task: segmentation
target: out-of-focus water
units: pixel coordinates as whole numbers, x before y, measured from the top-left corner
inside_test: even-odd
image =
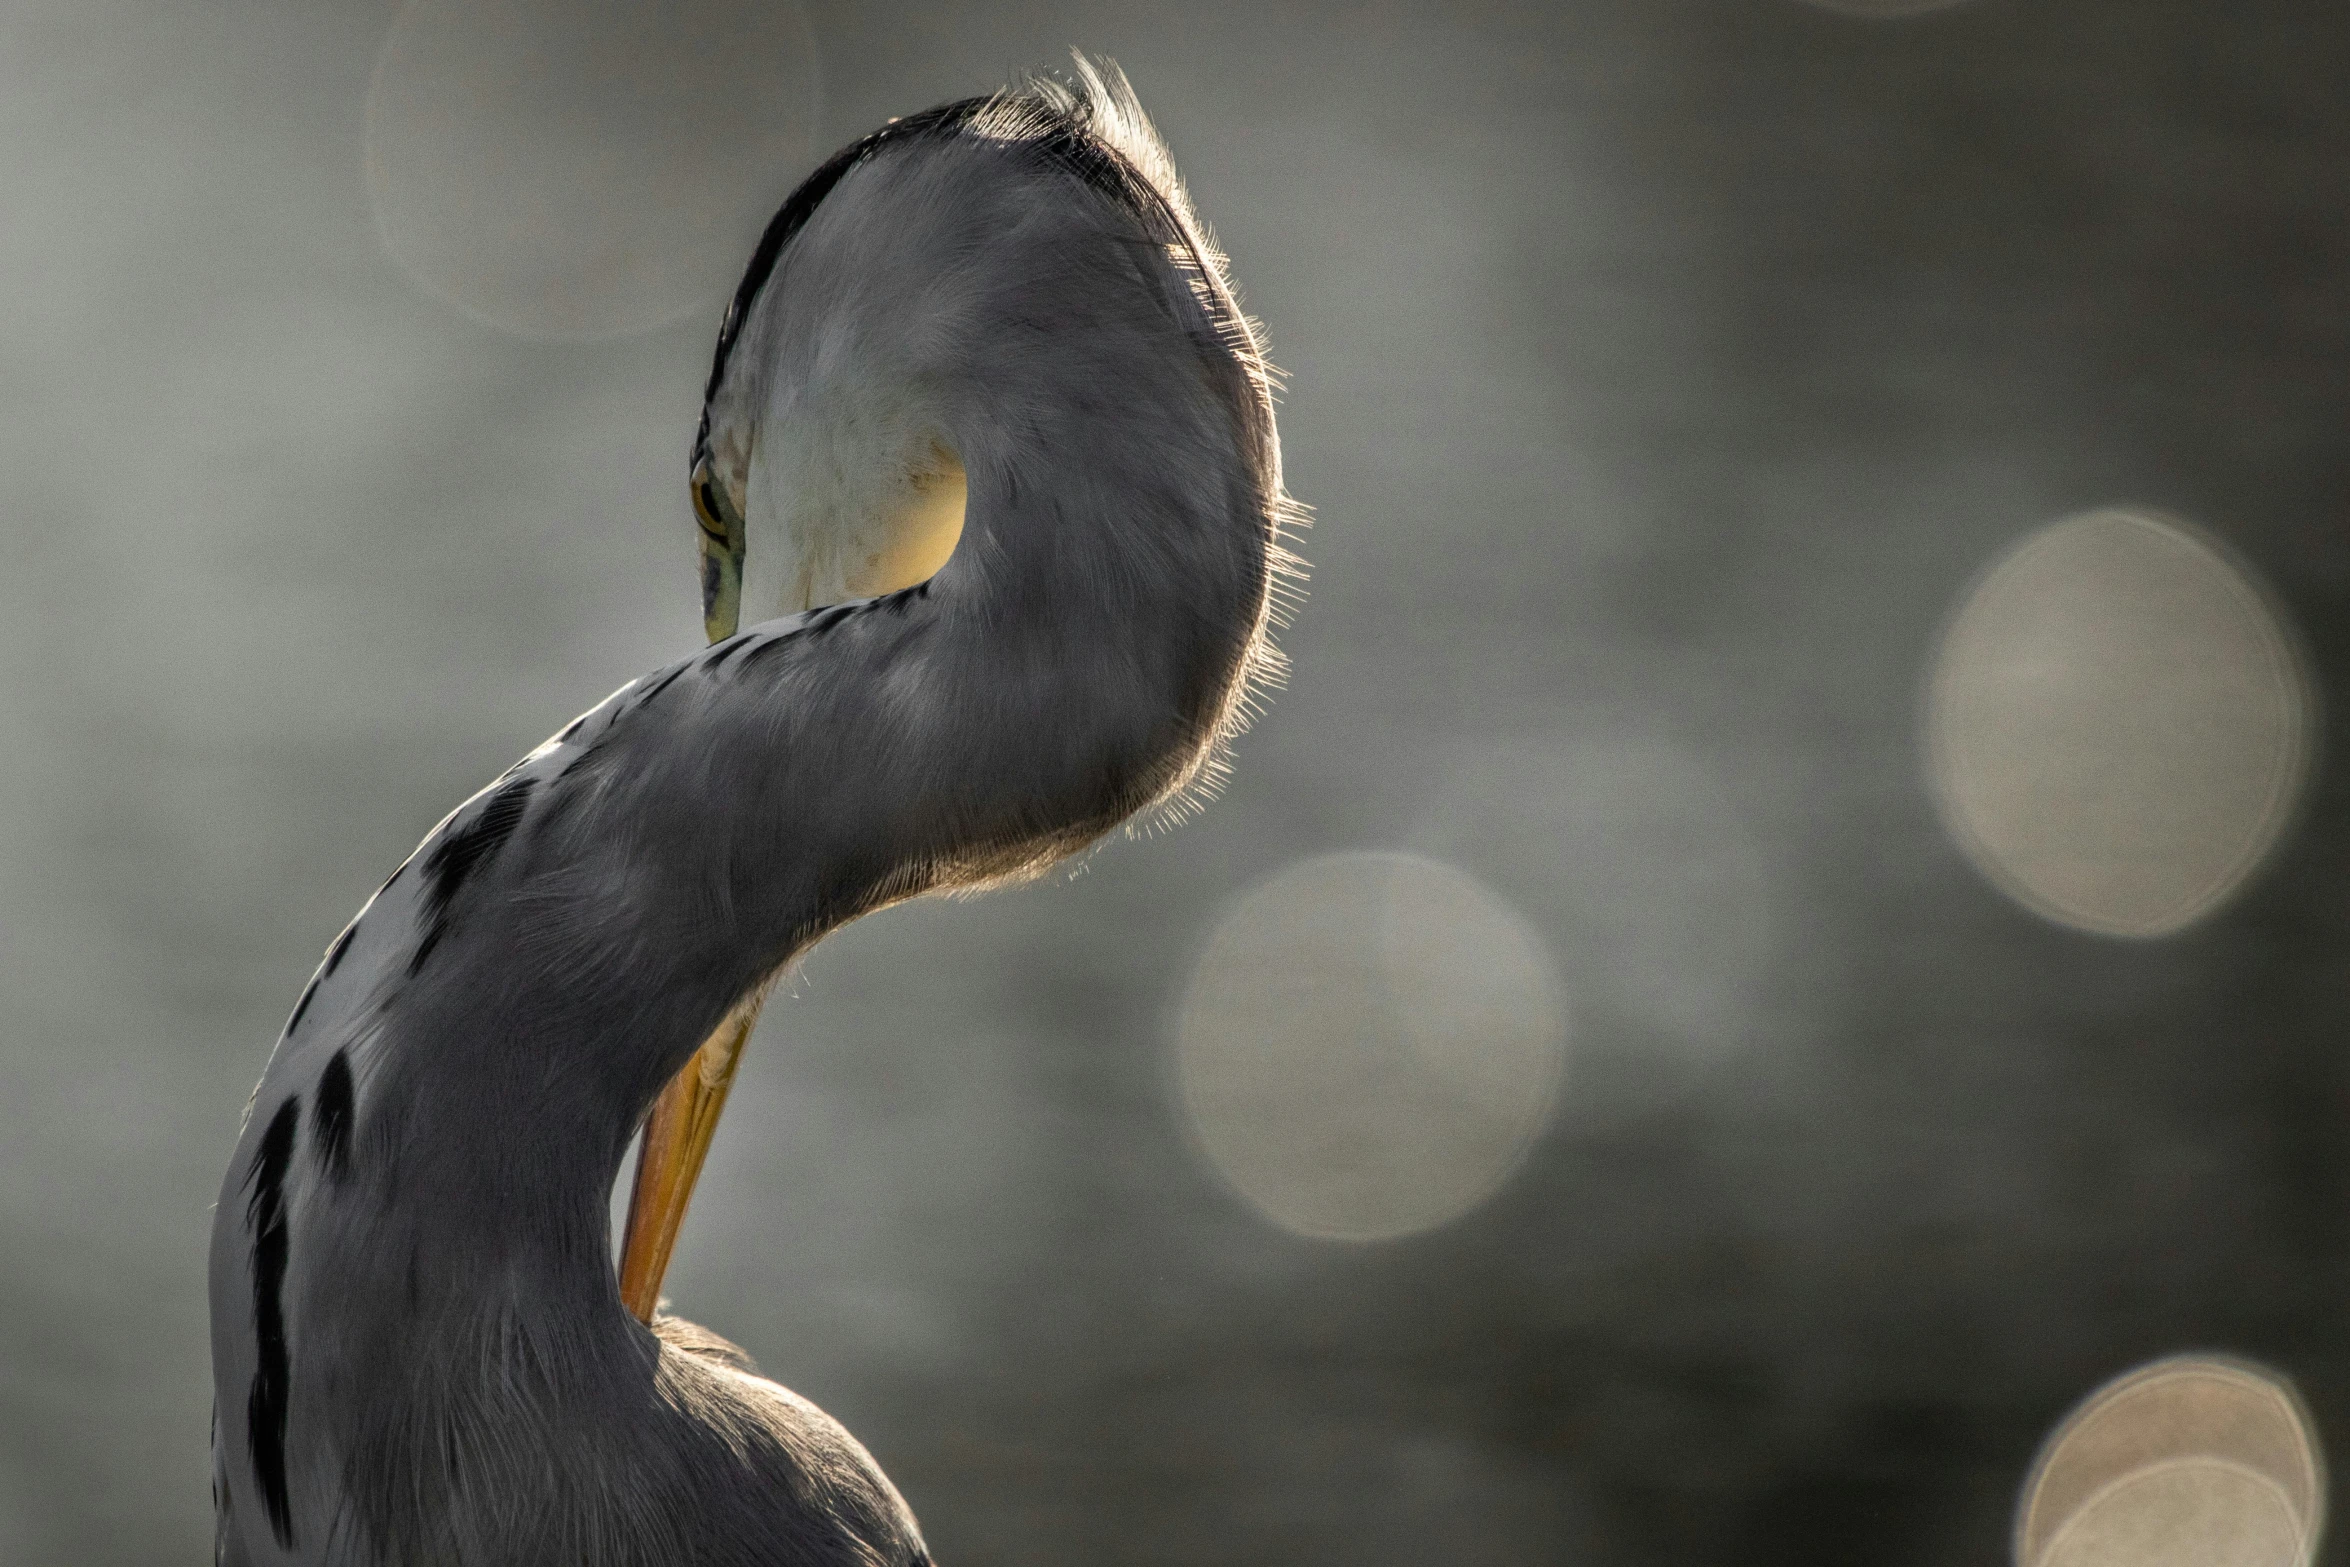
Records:
[[[28,1567],[202,1560],[209,1538],[203,1261],[212,1194],[266,1050],[325,941],[440,815],[584,706],[700,638],[685,462],[721,296],[772,205],[822,153],[878,124],[1085,48],[1119,60],[1159,122],[1291,379],[1282,414],[1291,487],[1318,510],[1294,675],[1204,818],[1023,891],[889,912],[826,943],[762,1024],[682,1242],[671,1296],[854,1428],[914,1503],[942,1563],[1950,1565],[1998,1560],[2042,1436],[2091,1387],[2158,1354],[2219,1348],[2289,1374],[2323,1437],[2350,1429],[2346,821],[2323,721],[2350,661],[2350,107],[2338,70],[2350,23],[2284,0],[1980,0],[1944,7],[1710,0],[1508,5],[806,5],[599,10],[558,38],[563,7],[15,0],[0,16],[0,1547]],[[1939,811],[1931,741],[1935,661],[1984,573],[2039,528],[2109,506],[2183,520],[2245,573],[2306,682],[2259,734],[2311,761],[2243,879],[2206,878],[2166,936],[2101,936]],[[1477,1178],[1336,1241],[1218,1169],[1183,1088],[1184,999],[1268,878],[1365,850],[1417,869],[1439,932],[1345,1001],[1433,1051],[1342,1126],[1343,1094],[1284,1102],[1310,1153],[1258,1167],[1329,1173],[1434,1094],[1417,1169]],[[2132,833],[2217,777],[2250,719],[2120,675],[2110,732],[1991,638],[1965,667],[2054,737],[2028,826],[2073,856],[2188,851]],[[1475,1121],[1501,1067],[1558,1042],[1541,1116]],[[1368,976],[1394,914],[1332,903],[1370,943],[1331,947]],[[2144,1526],[2111,1511],[2066,1549]]]

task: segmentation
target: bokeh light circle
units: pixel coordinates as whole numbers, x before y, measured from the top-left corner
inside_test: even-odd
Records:
[[[365,112],[366,181],[381,238],[391,256],[426,292],[493,326],[535,339],[590,340],[648,330],[717,304],[738,277],[761,226],[809,163],[817,112],[817,44],[804,12],[790,0],[686,0],[660,5],[594,0],[409,0],[383,41]]]
[[[1946,627],[1929,677],[1924,726],[1928,779],[1946,826],[1990,881],[2042,916],[2089,932],[2144,937],[2173,933],[2213,910],[2245,882],[2288,822],[2306,776],[2315,726],[2313,695],[2287,622],[2245,566],[2185,523],[2142,512],[2110,508],[2058,521],[2025,538],[1977,580]]]
[[[1422,1232],[1462,1215],[1495,1193],[1519,1164],[1548,1117],[1561,1075],[1565,1040],[1564,1002],[1545,947],[1517,913],[1471,876],[1440,862],[1398,852],[1346,852],[1295,863],[1244,894],[1216,928],[1185,992],[1176,1034],[1179,1094],[1197,1145],[1215,1170],[1266,1218],[1300,1235],[1370,1242]]]
[[[2263,1476],[2222,1461],[2186,1458],[2150,1468],[2120,1479],[2084,1504],[2052,1541],[2037,1567],[2302,1567],[2309,1552],[2282,1489]]]
[[[2019,1499],[2014,1546],[2016,1567],[2305,1567],[2320,1535],[2325,1507],[2324,1474],[2317,1438],[2305,1408],[2287,1380],[2269,1369],[2225,1356],[2177,1356],[2134,1369],[2101,1387],[2066,1417],[2043,1444]]]

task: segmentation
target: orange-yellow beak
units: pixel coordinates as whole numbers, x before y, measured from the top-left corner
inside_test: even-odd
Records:
[[[636,1179],[625,1226],[620,1265],[620,1289],[623,1302],[639,1319],[650,1324],[658,1308],[662,1282],[743,1051],[758,1017],[764,994],[755,994],[736,1007],[662,1093],[647,1118],[640,1147]]]

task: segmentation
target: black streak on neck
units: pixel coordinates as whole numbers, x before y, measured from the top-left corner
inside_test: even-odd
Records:
[[[343,959],[356,933],[359,921],[355,919],[347,925],[327,952],[321,973],[321,978],[331,977]]]
[[[349,1177],[351,1133],[355,1110],[355,1084],[346,1051],[338,1050],[330,1059],[321,1076],[315,1106],[314,1151],[327,1176],[339,1182]]]
[[[642,691],[630,707],[629,711],[638,711],[650,705],[653,700],[693,666],[691,660],[679,664]]]
[[[290,1247],[283,1185],[291,1161],[299,1116],[299,1097],[289,1097],[277,1110],[265,1132],[248,1172],[248,1225],[254,1237],[252,1263],[257,1366],[252,1382],[247,1414],[248,1447],[266,1511],[278,1542],[289,1550],[294,1542],[286,1475],[286,1445],[290,1375],[282,1292]]]
[[[283,1030],[283,1036],[290,1038],[300,1024],[315,996],[323,975],[314,975],[302,992]]]
[[[322,967],[316,972],[302,993],[284,1031],[285,1037],[291,1037],[301,1022],[322,983],[333,975],[347,951],[356,933],[358,921],[353,919],[343,930],[326,954]]]
[[[453,900],[470,875],[489,862],[519,824],[537,780],[528,777],[513,779],[495,792],[471,821],[452,828],[425,858],[424,871],[429,881],[424,898],[424,931],[408,969],[411,976],[418,973],[448,928]]]
[[[756,639],[753,633],[745,631],[714,645],[704,658],[703,667],[705,672],[715,672],[730,658],[743,650]]]

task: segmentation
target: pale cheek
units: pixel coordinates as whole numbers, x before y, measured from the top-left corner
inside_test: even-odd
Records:
[[[858,551],[847,565],[845,587],[850,597],[877,596],[917,585],[933,577],[953,554],[963,531],[968,485],[962,466],[948,458],[939,470],[920,476],[902,506],[858,542],[873,541],[878,547]]]
[[[754,452],[747,486],[746,545],[742,567],[741,622],[748,625],[807,609],[809,555],[776,510],[772,497],[787,493],[788,476],[775,472],[765,452]]]

